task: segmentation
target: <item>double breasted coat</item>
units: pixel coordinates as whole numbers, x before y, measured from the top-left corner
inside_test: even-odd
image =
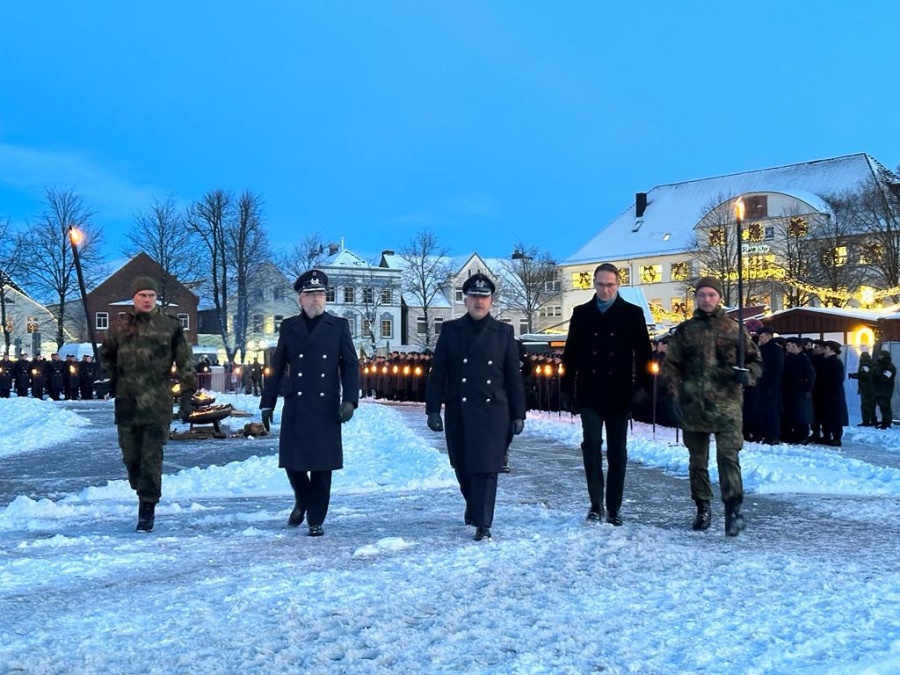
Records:
[[[588,407],[605,414],[630,412],[634,384],[648,392],[652,386],[649,366],[652,351],[646,323],[641,308],[617,296],[611,306],[603,313],[598,309],[595,298],[574,308],[570,324],[563,357],[562,391],[574,395],[579,407]]]
[[[291,317],[282,322],[276,348],[271,361],[272,376],[266,379],[261,398],[260,409],[274,409],[279,391],[283,391],[284,398],[279,445],[279,467],[296,471],[324,471],[341,469],[343,465],[342,437],[339,409],[343,400],[358,406],[360,379],[358,359],[352,340],[347,320],[324,312],[311,333],[302,315]]]
[[[489,315],[480,321],[488,322],[477,331],[473,321],[467,315],[462,318],[444,322],[434,353],[426,394],[426,414],[439,413],[443,403],[445,410],[445,432],[450,462],[453,467],[467,473],[498,473],[501,469],[509,438],[511,419],[525,419],[525,396],[518,351],[512,327],[499,322]]]

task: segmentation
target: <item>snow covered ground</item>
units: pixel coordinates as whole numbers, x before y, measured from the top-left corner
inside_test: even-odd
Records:
[[[119,466],[110,402],[62,403],[9,399],[0,402],[0,673],[234,673],[283,671],[308,673],[433,672],[509,673],[900,673],[900,432],[848,428],[844,448],[747,445],[742,455],[749,529],[737,539],[725,539],[719,505],[710,532],[692,533],[686,452],[670,430],[634,425],[622,527],[584,525],[587,503],[580,457],[580,426],[568,416],[533,415],[513,446],[513,474],[501,476],[493,541],[476,543],[462,521],[463,505],[442,449],[442,436],[427,431],[422,407],[363,403],[345,430],[345,470],[336,473],[325,537],[316,539],[284,526],[293,500],[286,479],[277,466],[277,438],[170,443],[155,532],[135,533],[136,501]],[[255,413],[257,398],[218,397]]]

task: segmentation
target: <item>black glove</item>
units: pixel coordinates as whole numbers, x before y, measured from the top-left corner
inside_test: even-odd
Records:
[[[440,413],[429,413],[427,419],[427,425],[429,429],[435,432],[439,432],[443,431],[443,425]]]
[[[355,408],[352,402],[348,401],[344,401],[340,407],[339,414],[339,418],[341,423],[345,423],[351,419],[354,413]]]
[[[273,410],[267,408],[261,410],[262,423],[265,429],[269,432],[273,416]]]
[[[562,410],[575,414],[577,412],[576,407],[576,403],[575,398],[573,394],[568,392],[562,392],[560,395],[560,405]]]
[[[521,434],[524,428],[524,420],[520,419],[513,419],[510,424],[511,430],[512,435],[517,435]]]
[[[191,414],[194,410],[194,406],[192,400],[192,393],[181,393],[178,416],[183,422],[188,422]]]
[[[750,385],[750,375],[748,370],[735,368],[733,373],[732,380],[736,383],[746,387]]]

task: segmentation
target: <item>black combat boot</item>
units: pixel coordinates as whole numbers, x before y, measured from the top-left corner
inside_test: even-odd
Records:
[[[324,530],[322,525],[316,525],[310,524],[308,531],[308,536],[313,537],[319,537],[324,535]]]
[[[741,511],[741,502],[736,499],[730,499],[725,504],[725,535],[731,537],[736,536],[747,527]]]
[[[704,531],[709,529],[711,524],[711,510],[710,501],[706,500],[696,500],[697,514],[692,524],[692,529],[695,531]]]
[[[139,505],[138,522],[136,527],[136,531],[150,532],[154,529],[155,513],[155,503],[147,501],[141,501]]]

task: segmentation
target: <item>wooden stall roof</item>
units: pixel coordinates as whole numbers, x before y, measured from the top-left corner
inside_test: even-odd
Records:
[[[821,338],[827,333],[841,333],[844,337],[843,342],[847,345],[849,334],[864,326],[874,331],[879,341],[900,340],[900,313],[894,312],[886,313],[874,310],[801,307],[784,310],[760,318],[764,324],[771,327],[778,333],[784,335],[804,335],[808,336],[818,334]]]

